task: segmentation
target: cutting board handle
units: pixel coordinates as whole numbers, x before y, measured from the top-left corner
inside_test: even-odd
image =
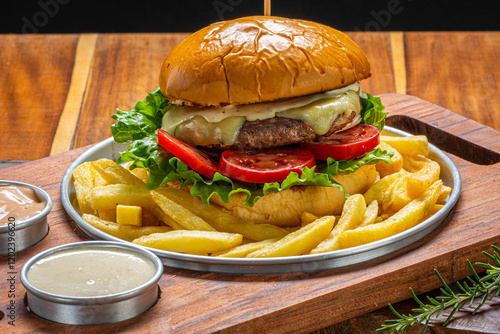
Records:
[[[389,114],[386,121],[387,125],[415,134],[422,134],[427,136],[429,141],[441,149],[473,163],[481,165],[490,165],[500,162],[500,132],[444,108],[410,95],[386,94],[380,96]]]

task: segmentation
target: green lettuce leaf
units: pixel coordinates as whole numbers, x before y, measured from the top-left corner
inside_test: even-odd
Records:
[[[190,192],[192,196],[199,196],[207,206],[209,204],[209,200],[213,195],[217,194],[223,202],[229,203],[231,195],[241,192],[246,194],[246,198],[243,203],[248,206],[253,206],[258,199],[269,193],[278,192],[285,190],[297,185],[313,185],[329,187],[336,187],[345,193],[343,186],[331,178],[341,173],[350,174],[362,166],[380,162],[391,163],[391,159],[392,154],[377,148],[358,158],[350,160],[336,161],[330,158],[324,163],[318,165],[316,169],[305,167],[302,171],[300,176],[296,173],[290,173],[286,179],[282,182],[267,183],[263,184],[251,183],[245,183],[233,180],[218,173],[216,173],[213,179],[209,180],[192,170],[176,157],[170,158],[170,165],[176,170],[171,172],[176,175],[175,179],[183,181],[182,186],[191,185]],[[172,178],[168,178],[168,182],[172,181]]]
[[[156,136],[155,131],[162,126],[161,124],[164,113],[171,109],[168,105],[169,100],[163,96],[159,88],[158,88],[152,93],[148,93],[146,99],[137,103],[133,109],[127,112],[117,109],[117,114],[110,116],[117,121],[115,124],[111,125],[112,136],[117,143],[121,143],[130,141],[139,140],[149,136]]]
[[[362,108],[361,115],[362,119],[361,124],[367,124],[376,126],[381,132],[385,124],[385,119],[388,113],[389,112],[384,112],[385,106],[381,102],[380,97],[375,97],[365,92],[367,98],[361,97]]]
[[[232,195],[236,193],[243,193],[247,196],[243,203],[248,206],[253,206],[258,199],[269,193],[276,193],[290,188],[297,185],[315,185],[329,187],[336,187],[345,193],[343,186],[334,181],[331,177],[342,173],[349,174],[364,165],[373,164],[380,162],[392,163],[390,159],[392,155],[377,148],[358,158],[350,160],[336,161],[330,158],[325,162],[320,163],[316,168],[304,168],[300,174],[291,172],[283,182],[278,182],[261,184],[240,182],[216,173],[213,179],[208,179],[191,169],[184,163],[158,145],[156,131],[160,127],[163,115],[171,109],[166,99],[157,88],[153,93],[148,94],[144,101],[139,101],[133,109],[127,112],[118,109],[116,114],[111,117],[118,121],[110,127],[115,141],[119,143],[130,142],[126,151],[121,152],[117,163],[132,162],[131,169],[138,168],[146,168],[149,172],[150,176],[146,185],[146,189],[155,189],[166,183],[178,180],[182,182],[182,188],[189,187],[191,195],[200,197],[207,206],[212,196],[218,195],[223,202],[229,203]],[[363,123],[383,127],[385,117],[384,108],[381,104],[379,98],[368,95],[368,99],[362,99],[363,109],[362,113]]]

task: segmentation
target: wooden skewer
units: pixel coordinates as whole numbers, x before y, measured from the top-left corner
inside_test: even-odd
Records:
[[[271,16],[271,0],[264,0],[264,15],[267,16]]]

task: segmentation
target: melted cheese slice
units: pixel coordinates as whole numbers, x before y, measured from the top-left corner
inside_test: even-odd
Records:
[[[251,121],[262,120],[275,117],[283,117],[301,120],[310,125],[319,136],[326,133],[336,118],[341,114],[355,111],[359,113],[361,106],[359,96],[361,92],[360,83],[355,83],[339,89],[292,99],[267,103],[261,103],[245,105],[232,105],[221,107],[212,107],[202,108],[186,106],[177,106],[165,114],[162,121],[162,129],[176,136],[192,145],[205,145],[221,143],[225,145],[232,145],[237,139],[239,130],[245,121]]]

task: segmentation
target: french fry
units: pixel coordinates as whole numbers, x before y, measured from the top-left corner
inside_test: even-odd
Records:
[[[344,231],[355,228],[362,222],[366,211],[366,203],[364,197],[358,193],[349,197],[344,204],[342,214],[338,222],[333,229],[323,241],[315,248],[310,252],[313,254],[328,252],[338,249],[338,238]]]
[[[108,185],[109,184],[94,167],[93,163],[91,163],[90,166],[91,171],[93,178],[93,187]]]
[[[254,241],[259,241],[266,240],[271,238],[282,237],[288,234],[288,231],[280,227],[274,225],[268,224],[256,224],[249,221],[245,221],[237,219],[232,224],[227,221],[210,219],[210,224],[220,231],[227,232],[242,234],[244,237]]]
[[[156,233],[162,233],[172,231],[171,227],[163,226],[148,226],[140,227],[120,225],[116,223],[112,222],[106,221],[96,216],[87,214],[83,214],[83,219],[96,228],[108,234],[121,239],[129,242],[142,236],[151,234]]]
[[[91,206],[100,211],[103,210],[116,210],[116,206],[119,204],[124,205],[135,205],[140,206],[147,210],[164,223],[176,230],[185,229],[183,226],[179,224],[161,210],[151,197],[149,193],[145,188],[144,185],[138,186],[122,184],[113,184],[111,185],[95,187],[91,192]]]
[[[378,207],[378,203],[375,199],[367,206],[365,214],[363,218],[363,219],[359,225],[359,227],[361,227],[375,223],[375,221],[378,215],[379,205]]]
[[[301,228],[302,226],[303,225],[298,225],[298,226],[282,227],[281,228],[285,230],[288,233],[294,232]]]
[[[438,180],[420,196],[411,202],[401,210],[396,213],[384,221],[379,223],[357,228],[353,230],[346,230],[339,236],[338,241],[341,248],[348,248],[364,244],[383,239],[404,231],[420,223],[425,216],[427,215],[434,206],[441,191],[442,180]]]
[[[335,219],[333,216],[324,216],[292,233],[289,234],[270,245],[264,247],[247,255],[247,257],[257,258],[258,257],[269,257],[292,256],[306,254],[314,248],[329,234],[333,227]]]
[[[100,159],[91,163],[93,166],[102,177],[110,184],[128,184],[138,186],[142,186],[145,184],[129,171],[122,166],[116,164],[113,160],[107,159]]]
[[[281,227],[269,224],[256,224],[252,222],[242,220],[224,211],[213,204],[209,206],[204,205],[200,199],[192,196],[186,191],[179,189],[166,187],[157,190],[158,192],[202,218],[217,230],[222,232],[226,232],[242,234],[246,238],[255,241],[260,241],[272,238],[282,237],[289,233]]]
[[[307,212],[303,212],[301,215],[301,226],[304,226],[318,219],[319,217],[311,213]]]
[[[384,182],[391,182],[391,187],[386,189],[390,191],[378,191],[376,186],[364,195],[368,202],[374,196],[378,196],[377,200],[381,201],[381,207],[384,212],[394,213],[400,210],[418,196],[439,178],[440,169],[439,164],[423,156],[417,155],[411,156],[404,156],[404,164],[405,170],[411,171],[410,174],[401,170],[399,180],[392,181],[392,175],[399,175],[393,174],[387,179],[379,184],[378,186],[384,185]]]
[[[402,169],[403,165],[403,158],[401,154],[395,149],[385,142],[381,141],[379,145],[380,148],[388,152],[393,152],[394,154],[391,159],[391,165],[384,162],[380,162],[375,165],[376,169],[380,176],[382,178],[388,175],[398,172]]]
[[[389,218],[392,214],[386,213],[384,213],[382,214],[376,218],[375,223],[376,224],[380,223],[380,222],[384,221]]]
[[[116,210],[114,209],[110,209],[112,210],[100,210],[98,211],[98,215],[101,219],[112,222],[116,222]]]
[[[409,155],[418,154],[422,155],[427,156],[429,152],[428,145],[428,141],[426,136],[422,135],[418,135],[414,136],[405,137],[391,136],[380,136],[381,142],[384,142],[392,147],[396,150],[402,155]]]
[[[413,199],[408,192],[408,180],[410,176],[410,173],[404,173],[397,181],[396,179],[394,186],[388,196],[384,198],[382,205],[383,212],[397,212],[413,200]]]
[[[403,164],[403,169],[411,173],[414,173],[421,169],[422,169],[424,162],[425,164],[424,156],[420,155],[404,155]]]
[[[201,254],[218,252],[238,246],[242,241],[243,237],[239,234],[211,231],[178,230],[164,233],[156,233],[141,237],[132,241],[134,243],[140,245],[163,250],[177,252],[192,254]]]
[[[391,200],[392,192],[396,185],[398,180],[406,175],[407,173],[404,169],[398,172],[387,176],[381,179],[370,187],[364,195],[366,203],[371,203],[374,199],[378,202],[381,208],[388,207],[388,202]]]
[[[164,189],[160,188],[156,190],[150,191],[150,195],[160,208],[169,216],[179,224],[183,226],[187,230],[210,231],[216,231],[216,229],[214,228],[201,218],[193,213],[183,206],[173,201],[164,195]]]
[[[424,221],[432,216],[438,212],[444,205],[440,204],[435,204],[430,210],[427,214],[427,215],[421,220]]]
[[[159,226],[160,224],[160,219],[150,211],[147,209],[142,208],[142,226]]]
[[[244,244],[235,247],[225,251],[217,252],[210,255],[220,257],[244,257],[251,253],[270,245],[279,240],[281,238],[274,238],[261,241]]]
[[[122,205],[118,204],[116,208],[116,222],[121,225],[142,226],[142,207],[138,206]]]
[[[146,184],[148,180],[149,176],[149,172],[144,168],[136,168],[134,169],[128,169],[129,171],[144,183]]]
[[[440,171],[440,167],[438,163],[427,158],[423,156],[417,155],[413,155],[411,156],[404,156],[405,164],[409,164],[416,167],[415,168],[414,172],[410,173],[408,180],[408,193],[411,198],[416,198],[428,188],[435,182],[439,179]]]
[[[90,203],[93,208],[97,210],[115,210],[118,204],[125,205],[135,205],[147,208],[156,206],[148,191],[145,188],[143,184],[139,186],[124,184],[112,184],[110,185],[94,187],[90,193]]]
[[[157,206],[148,207],[147,210],[149,211],[155,216],[162,222],[166,225],[170,227],[174,230],[182,230],[186,229],[182,225],[178,223],[164,212],[160,207],[156,205]]]
[[[438,198],[437,202],[438,204],[442,204],[445,202],[452,190],[453,189],[447,186],[443,185],[441,188],[441,192],[439,197]]]
[[[91,165],[91,162],[84,162],[75,168],[73,172],[74,184],[76,195],[81,213],[96,214],[96,210],[92,206],[90,202],[90,193],[94,185],[94,178]]]

